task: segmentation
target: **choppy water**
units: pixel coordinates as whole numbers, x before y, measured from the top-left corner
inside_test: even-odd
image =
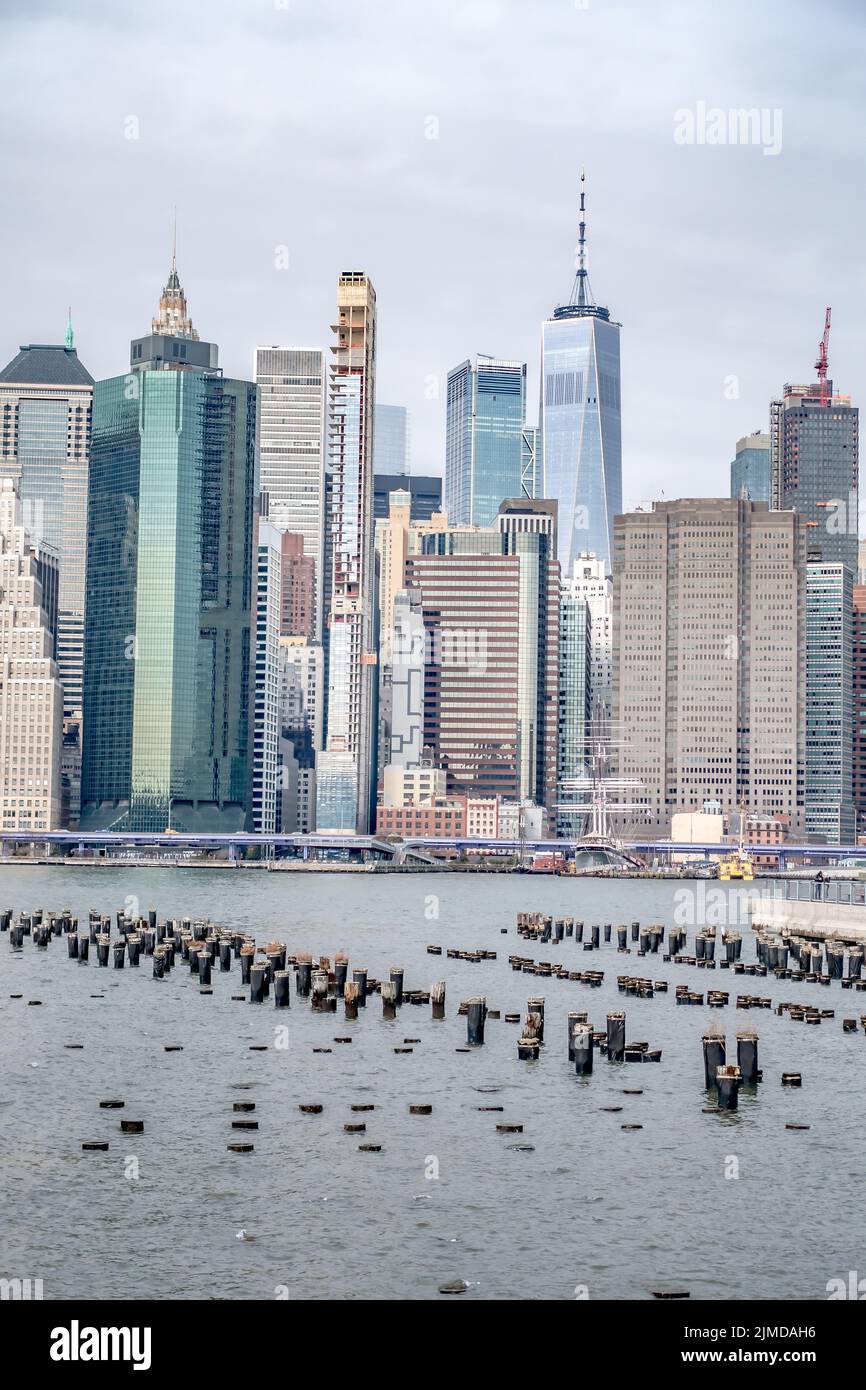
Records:
[[[516,911],[539,909],[599,922],[664,921],[714,885],[484,876],[269,875],[258,871],[10,867],[0,869],[0,907],[115,911],[129,896],[160,914],[204,916],[317,953],[342,949],[379,979],[402,963],[408,989],[447,980],[447,1020],[434,1024],[428,1006],[405,1006],[387,1023],[374,997],[355,1023],[311,1012],[293,993],[290,1013],[234,1001],[241,975],[213,973],[213,996],[202,996],[183,962],[162,982],[152,980],[150,960],[123,972],[69,961],[64,940],[16,952],[0,937],[0,1277],[42,1278],[45,1297],[266,1298],[429,1298],[445,1280],[466,1279],[470,1297],[572,1299],[581,1284],[592,1298],[646,1298],[654,1288],[683,1287],[695,1298],[825,1298],[828,1279],[866,1268],[863,1208],[864,1034],[842,1035],[841,1017],[860,1015],[863,994],[707,971],[575,945],[535,946],[516,936]],[[733,1116],[706,1115],[700,1035],[710,1019],[726,1027],[730,1060],[737,1025],[758,1024],[764,1082]],[[610,1008],[627,1011],[627,1036],[664,1049],[661,1065],[612,1064],[597,1055],[592,1077],[576,1078],[566,1056],[566,1012],[585,1008],[597,1028]],[[492,1008],[523,1013],[529,995],[546,996],[545,1048],[537,1065],[517,1061],[517,1026],[488,1019],[485,1047],[458,1054],[467,1032],[457,1002],[478,992]],[[737,992],[812,1002],[837,1014],[817,1028],[733,1007]],[[506,963],[509,952],[606,971],[602,988],[514,973]],[[731,991],[726,1010],[675,1006],[676,983]],[[669,980],[669,994],[643,1001],[619,994],[615,977],[622,972]],[[498,960],[476,964],[427,956],[426,944],[498,950]],[[232,1102],[253,1099],[260,1129],[249,1137],[231,1130]],[[121,1135],[119,1117],[145,1120],[143,1135]],[[256,1144],[252,1155],[229,1154],[226,1143],[248,1137]],[[782,1070],[803,1071],[802,1090],[781,1088]],[[350,1032],[354,1041],[323,1055],[312,1050]],[[82,1141],[109,1139],[108,1153],[81,1152]],[[523,1135],[496,1134],[501,1120],[523,1122]],[[277,1023],[290,1027],[287,1051],[273,1046]],[[405,1037],[421,1038],[411,1055],[394,1055]],[[342,1132],[351,1120],[367,1120],[365,1136]],[[429,1118],[407,1113],[414,1102],[433,1104]],[[298,1112],[308,1100],[325,1104],[319,1117]],[[110,1097],[127,1101],[123,1112],[98,1109]],[[350,1113],[351,1102],[375,1102],[367,1116]],[[382,1153],[359,1153],[363,1141],[383,1144]],[[785,1131],[786,1120],[810,1124],[809,1131]],[[503,1115],[479,1111],[482,1104],[503,1104]]]

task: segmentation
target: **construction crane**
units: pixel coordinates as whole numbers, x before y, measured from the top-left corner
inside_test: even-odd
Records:
[[[819,344],[819,351],[815,366],[818,375],[820,396],[820,406],[829,406],[828,371],[828,349],[831,318],[831,309],[828,305],[825,314],[824,332]]]

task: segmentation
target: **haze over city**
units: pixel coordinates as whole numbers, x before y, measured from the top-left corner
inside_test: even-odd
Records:
[[[443,471],[446,371],[476,351],[528,361],[528,417],[535,418],[541,320],[571,292],[580,171],[587,169],[588,263],[594,295],[622,325],[623,499],[625,507],[659,496],[725,494],[736,438],[767,425],[767,403],[785,381],[810,380],[826,303],[834,306],[829,372],[839,389],[863,398],[864,290],[859,231],[864,197],[856,171],[865,107],[857,57],[865,29],[861,7],[837,0],[820,11],[800,0],[784,8],[670,2],[640,8],[611,0],[533,5],[490,0],[432,6],[275,3],[129,6],[95,0],[85,6],[5,1],[0,117],[7,132],[2,255],[4,359],[22,342],[58,342],[71,304],[79,354],[97,379],[123,371],[130,337],[146,331],[170,262],[173,212],[177,206],[179,271],[201,336],[219,343],[226,373],[249,378],[257,342],[329,343],[337,275],[361,267],[375,280],[379,305],[378,398],[411,411],[413,472]],[[678,143],[677,113],[698,111],[778,111],[778,145]]]

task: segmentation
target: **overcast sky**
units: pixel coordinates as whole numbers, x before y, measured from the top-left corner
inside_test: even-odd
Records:
[[[96,378],[126,369],[129,339],[147,332],[170,264],[173,205],[178,207],[178,268],[200,336],[218,342],[225,372],[249,377],[256,343],[329,345],[338,272],[362,268],[374,279],[379,311],[378,400],[410,408],[414,471],[442,471],[445,373],[478,351],[529,362],[529,419],[536,419],[540,321],[571,292],[579,170],[587,170],[590,278],[596,298],[622,323],[624,504],[661,495],[726,494],[735,439],[766,425],[768,400],[784,381],[810,380],[826,304],[834,308],[829,362],[837,388],[863,398],[865,326],[863,253],[866,8],[857,0],[576,0],[147,0],[0,0],[0,119],[3,141],[3,215],[0,221],[0,357],[8,361],[20,343],[61,341],[71,301],[79,355]],[[698,144],[712,110],[764,109],[764,136],[756,143]]]

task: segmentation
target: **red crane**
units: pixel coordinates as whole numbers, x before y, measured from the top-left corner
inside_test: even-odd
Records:
[[[827,375],[828,371],[828,349],[831,318],[831,308],[827,306],[825,316],[824,332],[819,344],[819,351],[815,366],[818,375],[821,407],[829,405],[829,395]]]

